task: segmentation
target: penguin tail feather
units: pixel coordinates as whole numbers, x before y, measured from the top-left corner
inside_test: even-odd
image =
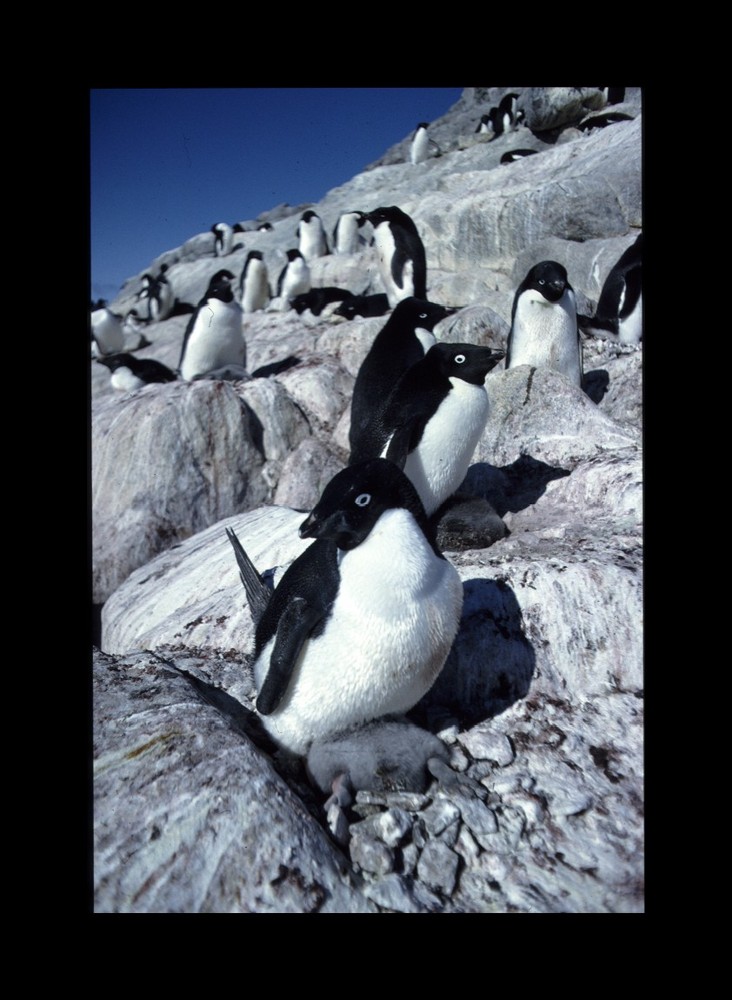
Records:
[[[259,622],[270,600],[271,592],[247,555],[233,529],[226,528],[226,534],[233,548],[239,569],[240,576],[255,623]]]

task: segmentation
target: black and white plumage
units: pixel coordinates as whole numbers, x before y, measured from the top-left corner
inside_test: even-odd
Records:
[[[215,224],[211,227],[211,231],[214,235],[214,256],[218,257],[225,256],[231,253],[233,246],[233,238],[234,232],[232,227],[228,223],[220,222]]]
[[[353,319],[357,316],[369,318],[381,316],[388,312],[390,308],[387,295],[383,292],[370,295],[354,295],[345,301],[334,311],[334,315],[342,316],[349,320]]]
[[[182,378],[188,380],[227,366],[246,367],[246,345],[242,328],[243,313],[240,305],[235,299],[232,284],[235,276],[226,269],[216,272],[210,280],[206,293],[199,302],[188,323],[185,333],[178,367]]]
[[[302,255],[307,262],[329,254],[330,252],[325,231],[320,217],[313,210],[307,210],[302,215],[296,231],[299,242],[299,249]]]
[[[303,755],[314,742],[381,716],[408,711],[429,690],[443,667],[459,626],[463,592],[459,574],[438,550],[422,504],[407,477],[391,461],[378,459],[340,471],[327,485],[318,503],[300,526],[300,537],[315,540],[287,569],[271,596],[232,531],[228,532],[256,623],[254,675],[258,694],[256,707],[270,735],[285,749]]]
[[[273,231],[273,225],[268,222],[262,222],[257,228],[257,232],[269,232]]]
[[[334,228],[332,236],[333,252],[337,254],[356,253],[366,241],[362,238],[361,231],[367,220],[364,211],[350,211],[341,213]]]
[[[357,373],[352,397],[349,439],[352,459],[357,455],[361,438],[376,409],[384,402],[404,372],[423,357],[436,340],[433,330],[439,322],[456,310],[426,300],[409,298],[397,304],[388,320],[376,337]]]
[[[409,297],[426,299],[426,259],[425,248],[412,218],[396,206],[378,207],[366,215],[374,230],[374,245],[376,249],[379,271],[391,308],[395,307],[399,301]]]
[[[550,368],[560,372],[576,385],[582,386],[582,357],[574,293],[565,268],[556,261],[546,260],[533,266],[516,291],[513,302],[511,328],[507,339],[506,369],[524,365]]]
[[[517,148],[506,152],[502,154],[500,161],[501,164],[506,164],[511,163],[529,156],[534,155],[538,152],[537,150]]]
[[[634,120],[633,116],[623,112],[606,112],[589,116],[582,121],[578,126],[579,130],[585,132],[590,132],[596,128],[604,128],[616,123]]]
[[[95,309],[91,312],[90,319],[91,336],[93,343],[93,354],[102,356],[116,353],[123,350],[125,345],[125,337],[122,316],[105,307]]]
[[[252,250],[248,253],[239,283],[239,297],[241,306],[244,313],[251,313],[265,309],[270,300],[271,294],[267,268],[261,251]]]
[[[112,388],[119,391],[131,392],[149,383],[161,383],[175,381],[177,377],[167,366],[153,359],[140,359],[129,353],[121,353],[98,359],[97,363],[103,365],[109,369]]]
[[[281,308],[288,309],[290,301],[298,295],[308,292],[311,287],[311,274],[309,266],[301,253],[298,249],[288,249],[287,254],[287,262],[279,275],[277,287],[277,296],[282,299]]]
[[[428,159],[431,153],[431,146],[437,153],[441,152],[438,144],[429,136],[429,123],[425,122],[421,122],[417,126],[411,140],[410,149],[410,162],[415,165],[423,162]]]
[[[333,286],[325,286],[318,288],[312,288],[308,292],[295,296],[291,301],[292,307],[299,315],[308,310],[315,316],[320,316],[325,308],[335,303],[343,303],[354,296],[350,291]]]
[[[614,340],[623,344],[639,344],[642,339],[642,232],[624,252],[610,271],[603,285],[594,317],[578,316],[578,321],[583,332],[605,339]]]
[[[166,274],[168,269],[167,264],[162,264],[157,277],[147,273],[142,276],[142,287],[137,294],[138,301],[144,301],[147,306],[147,314],[145,318],[147,322],[159,322],[167,319],[170,315],[175,302],[175,298],[172,285]]]
[[[377,410],[361,438],[355,459],[360,461],[378,455],[394,462],[403,470],[415,486],[428,515],[432,515],[457,490],[464,479],[489,415],[489,400],[485,385],[486,375],[504,358],[504,352],[469,344],[440,342],[431,347],[425,356],[402,375],[382,407]]]
[[[481,117],[475,130],[475,134],[484,134],[492,132],[492,128],[491,115],[488,113],[484,113]]]

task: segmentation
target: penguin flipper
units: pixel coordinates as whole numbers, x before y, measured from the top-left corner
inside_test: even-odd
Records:
[[[296,662],[304,645],[314,628],[321,619],[325,609],[319,605],[310,603],[303,597],[298,596],[292,598],[285,608],[278,624],[274,647],[271,654],[269,668],[256,701],[257,711],[262,715],[268,715],[276,710],[286,691]]]
[[[411,424],[403,424],[395,430],[390,439],[384,457],[395,463],[403,471],[409,454],[413,428]]]
[[[233,547],[240,573],[240,578],[245,590],[254,621],[258,623],[268,605],[271,596],[271,592],[256,569],[243,548],[235,532],[227,527],[226,534]]]

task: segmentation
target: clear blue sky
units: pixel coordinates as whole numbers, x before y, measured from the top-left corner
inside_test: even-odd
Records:
[[[283,202],[293,205],[318,201],[331,189],[344,183],[415,129],[418,122],[438,119],[459,99],[463,88],[342,88],[140,89],[118,88],[90,90],[91,298],[114,298],[125,280],[146,268],[153,259],[220,221],[235,222],[253,218]]]

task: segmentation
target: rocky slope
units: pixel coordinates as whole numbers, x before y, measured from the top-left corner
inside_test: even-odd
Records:
[[[441,543],[463,579],[465,598],[461,628],[441,678],[412,715],[450,747],[450,767],[422,794],[372,788],[359,793],[345,845],[334,842],[301,764],[271,750],[256,724],[250,666],[253,627],[224,528],[232,526],[259,568],[284,566],[303,549],[295,527],[346,458],[350,397],[356,372],[384,318],[343,321],[287,311],[264,311],[244,317],[249,371],[292,357],[298,363],[268,378],[150,385],[128,396],[112,390],[107,370],[92,361],[93,600],[104,609],[93,657],[94,721],[95,910],[131,912],[424,912],[637,912],[643,909],[642,608],[642,349],[586,341],[583,392],[549,370],[497,368],[487,378],[492,413],[462,491],[487,502],[476,522],[464,507],[441,523]],[[641,229],[641,93],[630,88],[620,106],[633,119],[586,132],[576,126],[603,101],[597,90],[541,89],[521,92],[531,127],[494,138],[474,134],[475,125],[503,91],[475,88],[430,128],[443,153],[415,166],[408,163],[408,139],[314,206],[330,231],[341,211],[396,204],[413,217],[426,246],[429,298],[462,308],[437,327],[438,338],[505,347],[514,290],[533,262],[550,257],[565,264],[583,312],[590,310],[612,265]],[[213,235],[205,232],[159,258],[181,301],[196,302],[223,260],[213,257]],[[249,249],[262,249],[274,282],[304,206],[267,212],[273,231],[236,234],[240,245],[224,262],[238,277]],[[314,285],[382,292],[372,247],[356,254],[322,257],[311,264]],[[151,346],[136,353],[177,367],[186,315],[146,327]],[[133,305],[140,276],[133,277],[110,306],[122,312]],[[503,166],[501,154],[515,146],[539,153]]]

